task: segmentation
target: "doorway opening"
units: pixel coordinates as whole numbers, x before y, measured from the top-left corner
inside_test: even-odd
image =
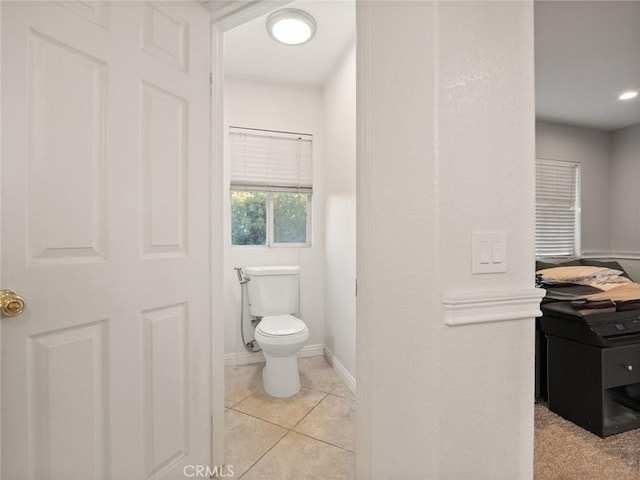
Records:
[[[355,441],[355,387],[356,143],[356,110],[355,2],[295,2],[286,4],[286,9],[298,8],[315,18],[317,29],[314,38],[302,46],[279,45],[268,35],[266,23],[273,11],[263,12],[223,32],[222,98],[224,113],[217,131],[224,146],[222,177],[217,183],[222,201],[223,249],[222,300],[224,307],[224,324],[226,463],[234,466],[236,476],[268,472],[276,478],[280,472],[294,472],[304,476],[305,468],[323,472],[328,477],[353,477]],[[230,131],[231,127],[312,136],[312,190],[307,201],[308,222],[304,244],[279,244],[272,227],[278,220],[275,195],[269,192],[251,196],[252,205],[242,205],[232,190],[232,161]],[[298,361],[302,387],[301,392],[287,399],[277,399],[264,394],[262,382],[263,354],[244,347],[255,338],[246,295],[234,269],[239,266],[300,266],[300,296],[298,316],[309,328],[310,337],[300,351]],[[245,245],[232,232],[238,228],[252,228],[256,218],[246,214],[257,210],[265,225],[257,225],[258,236],[249,236]],[[316,465],[301,454],[308,447],[323,452],[317,457],[326,464]],[[242,340],[241,321],[246,339]],[[262,241],[261,227],[267,240]]]
[[[640,144],[640,111],[637,101],[623,94],[639,90],[640,81],[640,4],[633,2],[535,2],[535,47],[537,198],[536,270],[560,265],[612,269],[607,282],[640,281],[640,231],[629,210],[637,205],[636,190]],[[544,316],[536,320],[535,478],[638,476],[637,466],[630,460],[636,450],[640,415],[637,408],[639,385],[631,374],[619,382],[611,382],[605,363],[599,370],[600,359],[611,358],[627,348],[638,353],[640,344],[631,331],[602,335],[603,328],[626,329],[625,321],[637,311],[591,310],[588,317],[567,302],[551,301],[558,292],[549,292],[541,308]],[[559,209],[549,215],[542,210],[559,198],[559,189],[545,194],[543,185],[550,180],[559,186],[563,176],[565,185],[577,185],[573,195],[564,195],[577,215],[565,215],[565,225],[556,222]],[[585,351],[596,352],[595,363],[590,367],[580,359]],[[611,291],[602,279],[585,288]],[[580,381],[571,382],[572,370],[578,364]],[[556,223],[545,235],[542,230],[552,222]],[[589,461],[584,462],[584,451],[589,451]],[[561,312],[568,305],[567,315]]]

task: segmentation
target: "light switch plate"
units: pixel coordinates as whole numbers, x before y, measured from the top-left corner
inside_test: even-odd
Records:
[[[507,261],[506,254],[507,250],[506,241],[506,232],[500,231],[474,231],[472,235],[472,274],[503,273],[507,271]]]

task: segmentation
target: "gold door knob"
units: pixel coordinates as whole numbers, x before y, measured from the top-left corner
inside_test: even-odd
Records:
[[[25,300],[14,292],[9,290],[0,290],[0,312],[2,316],[9,317],[15,317],[19,315],[24,311],[25,305]]]

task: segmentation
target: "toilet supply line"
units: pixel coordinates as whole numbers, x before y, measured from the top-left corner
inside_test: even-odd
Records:
[[[263,349],[255,349],[256,341],[255,339],[248,342],[246,341],[244,331],[244,288],[246,284],[250,281],[250,278],[245,277],[243,272],[242,267],[233,267],[237,274],[241,290],[241,305],[240,318],[241,336],[243,344],[246,350],[253,353],[261,351]],[[252,320],[252,325],[256,325],[256,320]]]

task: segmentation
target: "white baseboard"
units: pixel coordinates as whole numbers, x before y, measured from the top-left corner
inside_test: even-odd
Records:
[[[325,347],[323,344],[315,344],[313,345],[305,345],[298,354],[298,358],[318,356],[323,356]]]
[[[248,352],[231,353],[225,354],[224,358],[225,362],[225,366],[231,366],[244,365],[256,363],[265,363],[265,358],[261,352],[252,353],[247,351]],[[324,345],[320,344],[316,344],[312,345],[304,345],[298,354],[299,358],[305,357],[320,356],[324,355]]]
[[[344,383],[354,396],[356,395],[356,382],[355,378],[344,366],[335,356],[331,350],[325,345],[324,348],[324,356],[328,363],[331,365],[338,376]]]
[[[265,363],[265,358],[261,352],[252,353],[248,352],[232,353],[228,353],[224,355],[225,366],[234,366],[251,364],[256,363]]]

